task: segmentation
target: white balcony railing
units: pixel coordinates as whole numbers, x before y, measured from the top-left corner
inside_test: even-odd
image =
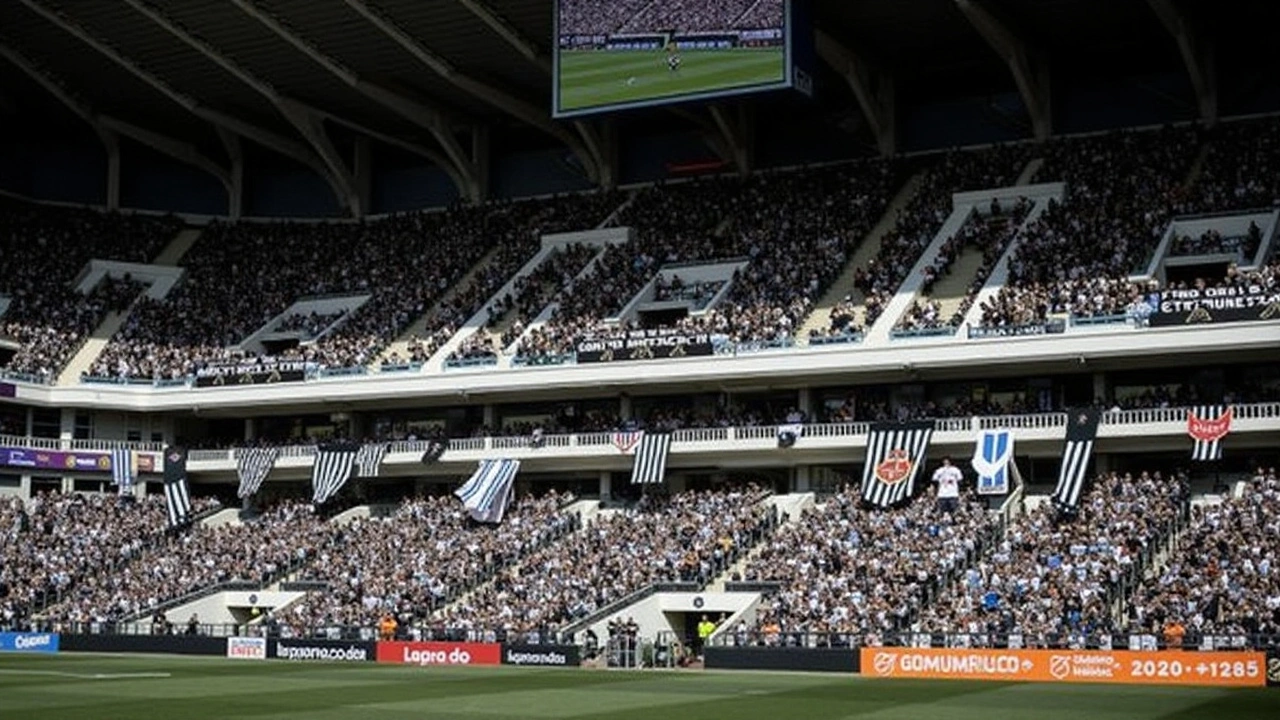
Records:
[[[1068,415],[1063,412],[937,419],[936,433],[974,433],[983,429],[1007,428],[1016,431],[1045,431],[1065,428]],[[672,449],[687,445],[772,442],[776,438],[777,426],[683,428],[672,433]],[[107,450],[123,447],[156,453],[162,449],[162,443],[107,440],[68,440],[15,436],[0,436],[0,447],[18,447],[57,450]],[[1178,432],[1168,425],[1182,426],[1186,424],[1188,409],[1179,407],[1130,410],[1102,413],[1101,424],[1104,428],[1158,426],[1161,433]],[[555,449],[599,451],[613,448],[614,436],[612,432],[590,432],[577,434],[545,434],[539,453],[554,453]],[[529,450],[529,438],[525,436],[488,436],[450,439],[450,453]],[[803,438],[860,438],[870,433],[870,422],[807,424]],[[1234,421],[1280,420],[1280,402],[1234,405]],[[190,462],[229,462],[235,459],[235,449],[191,450],[188,457]],[[422,454],[428,449],[429,441],[395,441],[390,444],[389,454]],[[280,458],[308,458],[316,453],[315,445],[292,445],[280,447]]]

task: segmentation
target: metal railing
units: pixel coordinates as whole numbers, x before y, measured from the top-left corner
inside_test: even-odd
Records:
[[[987,429],[1050,430],[1065,428],[1068,419],[1065,411],[1014,415],[977,416],[934,419],[936,432],[974,432]],[[96,439],[72,440],[26,436],[0,436],[0,446],[69,450],[106,450],[121,448],[157,452],[163,449],[163,443]],[[672,443],[721,443],[743,441],[768,441],[777,437],[777,425],[681,428],[672,433]],[[1101,414],[1101,426],[1129,426],[1149,424],[1186,424],[1188,407],[1106,411]],[[449,451],[472,452],[499,449],[505,450],[529,447],[529,436],[480,436],[449,439]],[[605,446],[613,444],[613,432],[589,432],[570,434],[548,434],[541,436],[542,447],[561,448]],[[869,435],[871,422],[805,424],[803,438],[855,437]],[[1233,405],[1234,420],[1280,419],[1280,401]],[[190,450],[188,460],[195,462],[234,461],[237,457],[238,448]],[[391,441],[389,453],[425,453],[432,440]],[[280,446],[280,458],[315,456],[317,450],[314,444]]]
[[[936,337],[954,336],[959,329],[958,325],[954,326],[946,326],[915,328],[895,328],[890,331],[889,336],[892,339],[906,339]]]
[[[1004,649],[1155,650],[1174,649],[1190,651],[1205,650],[1229,651],[1262,650],[1280,648],[1280,635],[1256,634],[1202,634],[1188,631],[1180,644],[1170,645],[1169,639],[1159,634],[1124,631],[1112,633],[1038,633],[994,632],[981,633],[882,631],[870,629],[842,632],[820,632],[796,630],[765,631],[757,628],[744,631],[729,631],[711,636],[711,645],[716,647],[811,648],[910,647],[915,648],[983,648]]]

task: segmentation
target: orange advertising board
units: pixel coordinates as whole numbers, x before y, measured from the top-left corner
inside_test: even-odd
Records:
[[[1034,650],[907,648],[864,648],[860,651],[861,673],[875,677],[955,679],[1013,681],[1113,683],[1176,685],[1261,686],[1266,684],[1266,653],[1250,651],[1230,652],[1206,652],[1102,650]]]

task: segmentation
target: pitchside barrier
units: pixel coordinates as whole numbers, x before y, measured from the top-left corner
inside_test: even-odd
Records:
[[[893,647],[855,648],[851,647],[715,646],[706,648],[705,663],[708,668],[743,669],[772,669],[861,673],[870,677],[1044,682],[1057,683],[1099,683],[1241,687],[1280,686],[1280,648],[1269,650],[1182,650],[1024,649]]]
[[[538,645],[507,643],[480,643],[441,641],[374,641],[301,638],[274,638],[237,636],[213,637],[198,635],[137,635],[71,634],[61,636],[60,650],[72,652],[145,653],[220,656],[238,660],[277,659],[291,661],[368,662],[420,665],[500,665],[563,667],[578,667],[581,663],[581,649],[572,645]],[[59,635],[52,633],[0,633],[0,651],[53,652],[59,650]]]
[[[55,633],[0,632],[0,652],[55,653],[59,651],[60,643],[60,635]]]

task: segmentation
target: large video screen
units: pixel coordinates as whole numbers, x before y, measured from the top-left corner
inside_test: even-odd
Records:
[[[553,107],[558,117],[787,87],[791,86],[791,26],[789,0],[556,0],[556,66]]]

